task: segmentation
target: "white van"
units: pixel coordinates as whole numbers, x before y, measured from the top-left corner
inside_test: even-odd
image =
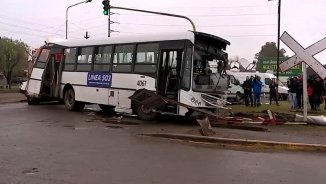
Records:
[[[229,101],[235,103],[240,103],[243,98],[244,92],[240,82],[239,81],[236,77],[232,75],[228,75],[228,90],[224,92],[226,93],[224,94],[219,94],[222,95]],[[216,61],[208,61],[208,64],[212,74],[217,73],[217,66],[218,66]]]
[[[262,93],[267,94],[269,94],[269,84],[271,84],[272,80],[272,79],[276,79],[276,76],[273,74],[268,73],[252,72],[243,72],[228,70],[230,71],[227,71],[229,75],[233,75],[234,76],[239,80],[240,84],[244,84],[243,83],[246,79],[247,76],[259,76],[261,79],[262,84],[263,82]],[[288,95],[288,91],[289,89],[280,82],[277,84],[279,85],[278,90],[279,94],[281,95],[282,99],[286,99]]]

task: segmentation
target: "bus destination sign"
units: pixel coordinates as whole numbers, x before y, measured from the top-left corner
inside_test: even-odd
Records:
[[[87,76],[87,86],[93,87],[97,87],[104,88],[111,87],[112,79],[112,73],[104,72],[89,72]]]

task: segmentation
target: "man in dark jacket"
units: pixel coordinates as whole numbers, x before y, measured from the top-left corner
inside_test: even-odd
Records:
[[[245,105],[248,106],[249,106],[249,100],[250,98],[250,102],[251,106],[253,106],[252,91],[252,79],[248,76],[247,76],[245,81],[244,82],[242,86],[244,90]]]
[[[291,104],[291,110],[295,110],[297,107],[296,90],[297,92],[297,81],[296,83],[297,78],[295,76],[294,78],[290,78],[287,82],[287,85],[289,89],[288,93],[289,91],[289,100]]]
[[[277,106],[278,104],[279,106],[278,102],[278,96],[277,92],[278,84],[276,83],[274,78],[273,77],[271,84],[269,85],[270,91],[270,106],[272,103],[272,99],[274,98]]]
[[[316,78],[312,85],[313,87],[313,99],[316,109],[316,110],[320,110],[321,99],[324,94],[325,93],[324,88],[323,82],[320,77],[316,77]]]

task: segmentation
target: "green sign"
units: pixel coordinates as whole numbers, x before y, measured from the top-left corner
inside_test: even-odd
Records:
[[[276,75],[277,67],[277,58],[275,57],[269,57],[271,58],[266,57],[264,58],[263,58],[259,61],[259,65],[260,67],[258,68],[259,72],[263,72],[264,73],[269,70],[272,70],[275,75]],[[297,76],[297,75],[302,73],[302,66],[303,65],[299,64],[297,65],[285,72],[279,72],[279,75],[282,76]],[[281,63],[287,58],[280,58],[280,63]]]

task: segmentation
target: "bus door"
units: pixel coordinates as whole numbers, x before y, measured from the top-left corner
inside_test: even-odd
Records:
[[[178,49],[174,50],[161,50],[160,53],[160,59],[158,73],[157,93],[160,95],[170,98],[174,100],[178,101],[178,96],[179,86],[178,86],[180,78],[180,72],[182,59],[183,51],[182,49]],[[177,107],[173,108],[173,112],[176,112],[176,108]]]
[[[59,84],[59,69],[60,63],[62,59],[62,50],[60,49],[51,49],[50,56],[45,68],[44,71],[41,87],[41,95],[51,97],[58,97],[58,93],[59,89],[58,90]]]

